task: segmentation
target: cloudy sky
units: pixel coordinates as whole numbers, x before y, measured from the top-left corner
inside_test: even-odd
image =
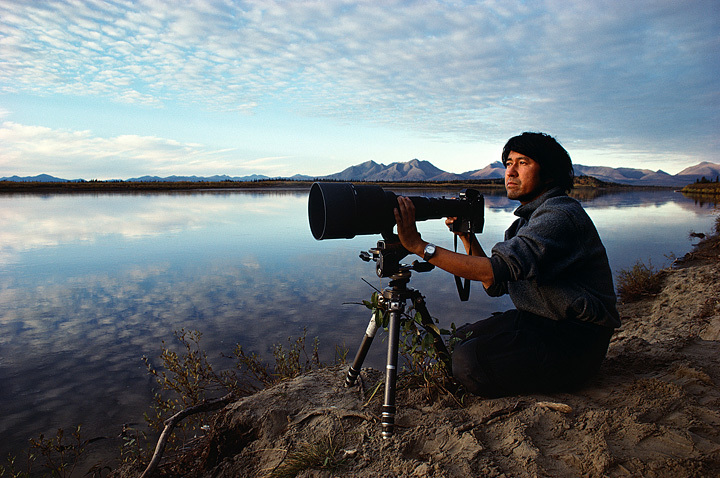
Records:
[[[578,164],[637,167],[674,173],[702,161],[720,162],[720,2],[713,0],[562,1],[558,0],[414,1],[316,1],[0,0],[0,176],[50,174],[65,178],[105,179],[152,175],[326,175],[368,160],[386,164],[418,158],[455,173],[478,169],[498,159],[503,143],[511,136],[527,130],[547,132],[558,138]]]

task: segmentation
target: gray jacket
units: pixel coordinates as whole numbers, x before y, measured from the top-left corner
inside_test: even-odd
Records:
[[[592,221],[578,201],[569,197],[559,188],[554,188],[534,200],[516,209],[515,215],[520,216],[505,233],[505,240],[492,248],[491,262],[496,283],[486,291],[492,296],[499,296],[508,292],[516,308],[555,320],[575,319],[613,328],[620,326],[612,277],[605,248]]]

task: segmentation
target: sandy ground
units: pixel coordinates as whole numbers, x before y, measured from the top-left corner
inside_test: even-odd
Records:
[[[466,396],[462,405],[449,396],[430,401],[418,390],[398,392],[395,436],[383,441],[379,420],[383,389],[371,399],[372,388],[384,378],[379,371],[364,369],[360,386],[344,388],[345,367],[322,369],[241,399],[218,414],[205,451],[192,474],[217,477],[264,477],[285,470],[297,451],[330,437],[339,449],[336,459],[343,465],[332,472],[316,468],[298,473],[302,477],[348,476],[353,477],[707,477],[720,476],[720,275],[719,246],[697,253],[668,273],[663,291],[655,297],[620,307],[623,325],[612,340],[608,357],[598,377],[580,392],[571,394],[533,395],[494,399]]]

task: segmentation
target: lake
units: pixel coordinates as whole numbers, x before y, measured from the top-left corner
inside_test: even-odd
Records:
[[[175,345],[173,333],[181,329],[201,331],[203,347],[219,369],[226,365],[220,354],[231,352],[236,343],[268,360],[272,358],[272,345],[299,337],[306,329],[308,339],[319,337],[322,361],[334,360],[335,345],[345,345],[353,356],[367,325],[370,312],[358,303],[374,291],[363,279],[380,289],[388,284],[375,276],[374,265],[358,259],[359,252],[374,247],[380,236],[315,241],[310,232],[307,217],[307,190],[266,189],[122,194],[0,194],[0,458],[24,448],[31,437],[54,435],[57,428],[69,430],[82,423],[85,437],[118,434],[123,423],[141,423],[150,405],[154,383],[141,360],[146,355],[156,365],[163,343]],[[660,269],[692,249],[689,232],[711,232],[716,212],[713,203],[701,203],[666,189],[600,193],[580,198],[595,223],[606,246],[613,272],[630,267],[639,259]],[[430,312],[446,328],[451,322],[462,324],[511,307],[508,298],[487,298],[479,284],[473,284],[469,302],[459,301],[453,277],[438,269],[425,273],[414,273],[409,285],[425,294]],[[486,194],[486,226],[479,240],[488,252],[514,219],[516,203],[495,192]],[[441,219],[418,224],[424,239],[452,249],[452,237]],[[384,368],[385,344],[377,340],[364,365]],[[410,195],[438,195],[437,191],[412,191]]]

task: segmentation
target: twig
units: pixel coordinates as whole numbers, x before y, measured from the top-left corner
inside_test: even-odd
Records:
[[[369,397],[362,407],[363,408],[367,407],[383,384],[383,382],[381,381],[377,383]]]
[[[483,424],[488,423],[494,419],[502,416],[509,415],[521,409],[521,404],[524,405],[519,399],[515,404],[495,411],[491,413],[487,416],[480,419],[475,420],[462,426],[458,427],[458,432],[463,433]]]
[[[173,430],[178,423],[187,417],[198,413],[214,411],[224,407],[235,399],[235,395],[232,392],[223,397],[216,399],[205,401],[197,405],[182,410],[176,414],[164,421],[165,426],[160,436],[156,445],[155,451],[150,462],[140,478],[149,478],[156,470],[161,460],[168,440]]]

